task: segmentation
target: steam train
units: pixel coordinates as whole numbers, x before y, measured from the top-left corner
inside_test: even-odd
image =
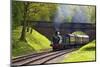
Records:
[[[53,49],[54,50],[61,50],[65,49],[74,48],[82,46],[87,43],[89,42],[89,36],[87,35],[78,35],[72,34],[60,35],[58,31],[53,38],[53,42],[52,42],[51,46]]]

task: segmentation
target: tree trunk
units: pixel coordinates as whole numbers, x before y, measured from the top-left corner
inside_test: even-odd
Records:
[[[29,21],[27,24],[27,32],[29,32]]]
[[[32,26],[31,29],[30,33],[32,34]]]
[[[28,8],[28,4],[29,6],[28,2],[25,2],[24,5],[24,14],[23,18],[24,18],[22,31],[21,34],[20,40],[25,41],[26,41],[26,24],[27,20],[26,20]]]
[[[22,32],[21,32],[21,37],[20,37],[20,40],[22,40],[22,41],[26,41],[25,35],[26,36],[26,32],[25,31],[26,30],[26,25],[25,24],[23,25]],[[24,22],[25,23],[25,22]]]
[[[27,32],[29,32],[29,27],[27,27]]]

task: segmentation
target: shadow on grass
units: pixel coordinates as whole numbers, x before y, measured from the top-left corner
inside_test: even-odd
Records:
[[[96,50],[96,47],[94,46],[90,47],[88,47],[83,50],[87,51],[92,51]]]
[[[36,52],[35,51],[35,49],[30,46],[27,42],[28,41],[23,41],[15,40],[14,42],[13,40],[12,47],[12,56],[17,57],[17,56],[26,55],[32,53]]]

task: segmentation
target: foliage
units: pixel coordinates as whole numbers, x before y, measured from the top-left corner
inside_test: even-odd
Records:
[[[29,5],[27,8],[28,8],[27,15],[27,20],[38,21],[38,20],[43,21],[51,21],[54,15],[57,8],[57,5],[55,4],[48,4],[44,3],[46,4],[42,3],[37,3],[39,4],[32,2],[27,2]],[[17,26],[22,24],[23,16],[25,11],[24,7],[25,7],[24,3],[26,3],[23,1],[13,1],[12,4],[12,21],[14,26],[12,27]]]
[[[88,6],[86,9],[86,13],[93,24],[94,23],[96,22],[96,7],[94,6]]]
[[[29,9],[29,17],[31,17],[30,20],[32,20],[39,21],[37,20],[41,21],[39,20],[44,21],[51,21],[56,9],[56,5],[54,4],[48,4],[44,3],[46,4],[42,3],[37,3],[39,4],[35,3],[31,3]]]
[[[24,9],[23,8],[24,6],[22,2],[12,1],[12,17],[11,15],[12,19],[12,26],[13,28],[12,29],[17,27],[17,26],[21,25],[21,20],[23,20],[23,11]]]
[[[74,7],[72,8],[72,11],[75,11],[72,13],[72,17],[76,19],[77,18],[78,21],[79,19],[83,19],[84,17],[85,19],[83,21],[85,20],[88,21],[89,23],[95,23],[96,20],[96,7],[95,6],[79,6],[79,5],[77,6],[77,5],[76,6],[71,6],[71,7]],[[77,18],[77,16],[80,16]],[[82,22],[81,20],[80,22]],[[80,14],[78,15],[78,14]],[[82,18],[81,18],[82,17]]]

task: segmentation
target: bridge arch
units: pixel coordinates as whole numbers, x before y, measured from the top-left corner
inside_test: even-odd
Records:
[[[76,31],[80,31],[83,32],[91,38],[89,40],[91,41],[95,39],[96,39],[96,24],[88,23],[64,23],[62,24],[61,25],[59,32],[60,31],[62,35],[65,34],[70,34]],[[52,39],[52,35],[54,34],[55,30],[53,26],[53,23],[52,22],[48,22],[42,21],[44,22],[40,21],[36,21],[38,22],[35,21],[33,23],[32,21],[33,28],[45,36],[49,39]]]

